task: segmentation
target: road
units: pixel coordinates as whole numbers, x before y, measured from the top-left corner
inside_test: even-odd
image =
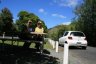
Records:
[[[89,47],[85,50],[84,50],[77,48],[70,48],[69,53],[69,64],[96,64],[96,47]]]
[[[86,50],[82,50],[81,48],[75,48],[77,47],[73,48],[70,48],[69,51],[69,64],[96,64],[96,47],[90,47],[88,46]],[[60,46],[59,47],[59,52],[57,53],[56,54],[55,50],[48,50],[50,51],[50,55],[53,57],[60,59],[56,61],[60,62],[59,63],[59,64],[63,64],[63,53],[64,55],[63,51],[64,47]]]

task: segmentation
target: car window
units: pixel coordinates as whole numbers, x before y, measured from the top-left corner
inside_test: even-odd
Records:
[[[71,35],[76,36],[84,37],[84,34],[81,32],[71,32],[70,36]]]
[[[65,32],[63,36],[67,36],[68,32]]]

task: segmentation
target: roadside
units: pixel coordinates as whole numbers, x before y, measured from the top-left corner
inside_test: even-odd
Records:
[[[16,43],[13,45],[15,46],[10,46],[9,44],[5,44],[4,47],[5,47],[3,51],[1,50],[2,48],[2,43],[0,43],[0,64],[5,64],[3,63],[8,64],[6,63],[15,64],[63,64],[63,55],[64,47],[59,46],[59,50],[58,54],[55,50],[56,49],[52,49],[52,46],[48,43],[45,44],[44,49],[44,54],[41,54],[36,51],[36,49],[34,49],[34,44],[31,44],[30,49],[24,50],[22,50],[22,47],[20,43],[19,45],[21,46],[17,46],[15,45]],[[90,47],[88,46],[87,50],[77,49],[79,48],[69,49],[69,64],[95,64],[96,62],[96,48],[92,47]]]
[[[15,42],[13,46],[10,45],[11,43],[7,41],[6,42],[6,43],[2,45],[2,43],[0,43],[0,64],[60,64],[62,60],[59,58],[63,56],[57,56],[62,54],[63,53],[59,54],[61,53],[56,53],[55,50],[53,50],[50,44],[46,43],[44,47],[45,47],[44,50],[44,54],[37,53],[39,52],[35,50],[37,49],[34,48],[34,44],[31,44],[30,48],[25,50],[26,49],[22,49],[22,47],[23,43],[19,43],[20,46],[16,46],[15,44],[16,44]]]
[[[50,55],[57,58],[59,59],[57,61],[60,63],[58,64],[63,64],[63,47],[59,46],[59,52],[56,52],[55,49],[47,49],[50,51]]]

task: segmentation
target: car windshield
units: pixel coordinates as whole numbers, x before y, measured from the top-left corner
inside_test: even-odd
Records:
[[[84,34],[81,32],[71,32],[70,36],[71,35],[76,36],[84,37]]]

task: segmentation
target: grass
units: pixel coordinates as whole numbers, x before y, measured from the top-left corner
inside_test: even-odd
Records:
[[[52,49],[52,47],[47,41],[45,45],[44,43],[44,54],[37,53],[36,50],[35,48],[34,50],[35,43],[33,43],[30,45],[31,46],[29,47],[33,49],[28,49],[26,50],[22,49],[22,47],[17,47],[17,43],[16,41],[13,45],[16,45],[13,47],[11,47],[11,43],[12,44],[11,41],[6,41],[5,40],[4,48],[5,49],[1,48],[0,52],[1,51],[3,52],[1,53],[0,54],[0,64],[61,64],[58,62],[58,58],[48,55],[50,54],[50,51],[46,49]],[[24,42],[19,42],[19,46],[23,46]],[[1,47],[3,46],[1,45],[2,41],[0,41],[0,43]],[[7,47],[5,47],[5,46],[9,46]]]
[[[49,42],[46,42],[46,44],[44,46],[45,49],[52,49],[52,45],[49,44]]]
[[[44,49],[52,49],[52,47],[47,41],[45,45],[44,43]],[[17,46],[17,42],[18,44],[18,46],[23,46],[24,42],[18,42],[13,41],[13,45]],[[7,44],[12,45],[12,42],[10,41],[6,41],[3,43]],[[34,48],[35,44],[36,43],[31,43],[30,48]],[[2,43],[1,39],[0,42],[1,43]]]
[[[0,53],[0,64],[61,64],[58,62],[58,58],[48,55],[50,54],[50,51],[47,49],[52,49],[52,47],[47,41],[45,45],[44,43],[44,54],[40,54],[36,52],[36,49],[34,49],[35,43],[32,43],[30,46],[31,49],[27,49],[27,50],[22,49],[22,47],[17,47],[17,42],[14,42],[13,46],[14,44],[14,47],[11,47],[12,42],[10,41],[5,41],[4,47],[5,46],[9,46],[4,48],[5,49],[1,48],[2,53]],[[19,46],[23,46],[24,42],[19,42]],[[2,43],[1,39],[0,42],[1,47],[2,47],[1,43]]]

